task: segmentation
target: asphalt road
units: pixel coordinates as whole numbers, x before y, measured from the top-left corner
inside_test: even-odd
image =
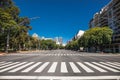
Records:
[[[19,54],[21,53],[15,53],[2,56],[0,56],[0,79],[3,80],[120,80],[120,54],[109,54],[91,53],[79,52],[75,51],[65,50],[50,50],[52,51],[36,52],[25,53]]]

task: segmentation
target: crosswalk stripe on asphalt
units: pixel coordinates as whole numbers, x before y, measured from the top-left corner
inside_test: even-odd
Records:
[[[81,62],[77,62],[78,65],[83,68],[86,72],[90,73],[95,72],[89,68],[82,63]]]
[[[4,62],[0,64],[0,66],[7,65],[5,64],[13,63],[11,62]]]
[[[120,65],[115,63],[110,62],[106,62],[112,65],[119,66],[120,66]]]
[[[18,64],[17,64],[13,66],[0,70],[0,72],[4,72],[8,70],[12,69],[21,65],[26,63],[28,62],[23,62]]]
[[[103,69],[92,64],[88,62],[86,62],[84,63],[88,65],[101,72],[107,72],[107,71]]]
[[[14,63],[13,63],[1,66],[0,69],[13,65],[18,63],[20,62],[16,62]]]
[[[31,62],[29,63],[28,63],[24,65],[17,68],[10,71],[8,72],[15,72],[20,70],[23,69],[23,68],[28,66],[34,63],[35,62]]]
[[[23,72],[28,72],[34,68],[42,63],[43,62],[37,62],[37,63],[29,67],[22,71]]]
[[[49,73],[55,73],[58,68],[58,63],[60,63],[60,68],[59,66],[60,70],[60,73],[69,73],[70,69],[74,72],[72,73],[82,73],[81,69],[82,69],[87,73],[95,73],[96,71],[96,70],[100,72],[111,72],[109,71],[116,72],[120,72],[120,67],[118,66],[117,65],[115,62],[11,62],[11,63],[9,62],[5,62],[9,64],[4,65],[0,67],[0,73],[3,72],[10,72],[8,73],[14,72],[18,72],[18,71],[22,73],[26,73],[31,71],[34,70],[36,70],[32,72],[37,73],[41,73],[46,67],[47,69],[46,68],[48,74]]]
[[[53,63],[49,70],[48,69],[48,73],[54,73],[56,69],[58,62],[53,62]]]
[[[70,65],[74,73],[81,73],[81,72],[73,62],[69,62]]]
[[[61,62],[61,73],[68,73],[67,67],[65,62]]]
[[[108,66],[118,69],[120,69],[120,67],[115,66],[107,63],[101,62],[99,63],[101,63]]]
[[[92,62],[95,64],[104,68],[114,72],[120,72],[120,71],[117,70],[106,66],[95,62]]]
[[[42,72],[47,66],[50,62],[47,62],[45,63],[36,70],[35,72]]]

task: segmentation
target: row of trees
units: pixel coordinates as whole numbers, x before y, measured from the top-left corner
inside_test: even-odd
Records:
[[[54,49],[61,48],[61,46],[56,45],[54,41],[50,40],[44,40],[36,39],[28,34],[28,31],[32,29],[33,28],[29,25],[30,23],[30,21],[28,17],[21,17],[19,16],[20,12],[20,9],[16,6],[12,0],[0,0],[0,50],[8,52],[8,50],[16,51],[21,50],[39,49]]]
[[[101,52],[102,51],[105,49],[102,49],[106,46],[104,45],[109,45],[110,44],[112,40],[112,36],[113,32],[109,27],[94,27],[96,28],[92,28],[86,31],[83,36],[82,36],[78,39],[76,39],[72,41],[66,45],[66,49],[79,50],[81,50],[79,49],[83,47],[84,49],[87,48],[92,48],[90,47],[94,48],[94,49],[96,52],[98,48]]]
[[[34,43],[28,47],[31,49],[38,50],[49,50],[57,49],[61,49],[65,48],[61,45],[57,45],[55,41],[51,40],[44,40],[32,38],[34,39],[34,41],[30,43]]]
[[[21,48],[25,43],[27,40],[29,36],[27,33],[29,32],[27,31],[31,29],[31,28],[29,19],[26,17],[20,17],[19,15],[20,11],[18,7],[16,6],[12,0],[0,0],[0,49],[5,50],[7,52],[8,52],[8,48],[18,48],[18,46],[20,51],[21,49]]]

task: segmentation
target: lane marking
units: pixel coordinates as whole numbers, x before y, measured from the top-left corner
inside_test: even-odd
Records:
[[[103,69],[92,64],[88,62],[83,62],[86,64],[92,67],[101,72],[107,72],[107,71]]]
[[[117,70],[106,66],[95,62],[93,62],[93,63],[106,69],[114,72],[120,72],[120,71]]]
[[[42,63],[43,62],[36,62],[38,63],[34,64],[31,66],[20,72],[28,72],[32,70],[34,68]]]
[[[95,72],[89,68],[82,63],[81,62],[77,62],[78,65],[83,68],[86,72],[91,73]]]
[[[34,63],[35,62],[32,62],[28,63],[24,65],[14,69],[9,71],[10,72],[16,72],[30,65]]]
[[[112,62],[106,62],[108,63],[116,66],[120,66],[120,65]]]
[[[120,69],[120,67],[115,66],[104,62],[99,62],[101,63],[108,66],[118,69]]]
[[[109,79],[107,80],[112,79],[119,80],[120,78],[120,76],[114,76],[110,75],[112,76],[79,76],[81,77],[67,76],[68,77],[64,76],[59,76],[61,77],[57,76],[0,76],[0,78],[1,80],[6,79],[27,79],[25,80],[30,79],[38,80],[41,79],[47,79],[52,80],[56,79],[67,80],[75,80],[73,79],[77,80],[75,79],[79,80],[77,79],[84,80],[82,79],[90,80],[97,79],[95,80],[102,79]]]
[[[28,62],[23,62],[19,64],[17,64],[15,65],[4,69],[0,70],[0,72],[3,72],[11,69],[21,65],[26,63]]]
[[[49,70],[48,69],[48,73],[54,73],[56,69],[58,62],[53,62],[53,63]]]
[[[67,67],[65,62],[61,62],[61,73],[68,73]]]
[[[11,62],[4,62],[0,64],[0,66],[7,65],[5,64],[13,63]]]
[[[38,72],[36,73],[41,72],[48,66],[48,65],[50,62],[46,62],[35,71],[33,72]]]
[[[70,65],[74,73],[81,73],[79,69],[77,67],[73,62],[69,62]]]
[[[20,62],[17,62],[13,63],[1,66],[0,69],[11,66],[12,65],[19,63]]]

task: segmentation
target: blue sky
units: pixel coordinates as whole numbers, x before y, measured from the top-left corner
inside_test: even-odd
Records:
[[[63,42],[66,43],[66,41],[70,40],[78,31],[79,30],[88,30],[88,24],[90,20],[96,12],[97,12],[109,2],[111,1],[109,0],[13,0],[15,3],[20,9],[20,16],[26,16],[30,18],[33,17],[39,16],[41,18],[34,20],[32,20],[30,25],[32,26],[32,30],[30,31],[29,32],[31,36],[33,33],[37,33],[40,37],[44,36],[46,37],[53,38],[58,36],[59,37],[63,37]]]

